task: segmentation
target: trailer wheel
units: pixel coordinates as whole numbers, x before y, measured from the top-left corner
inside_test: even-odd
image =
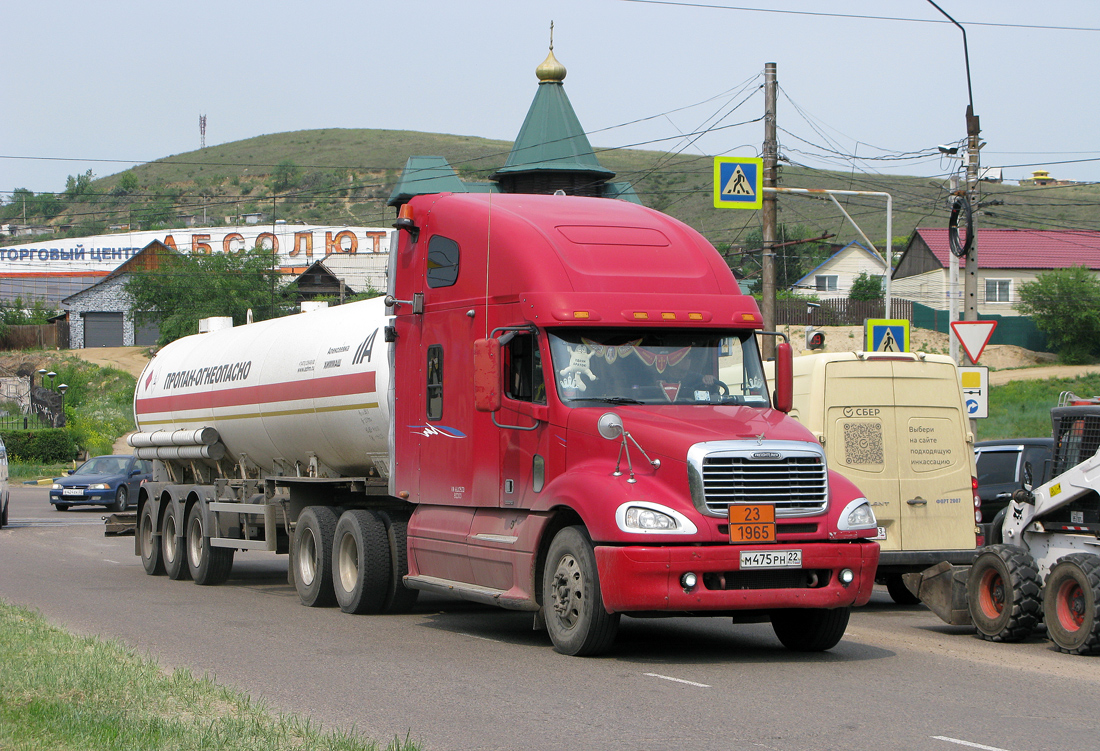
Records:
[[[771,621],[774,632],[781,642],[787,649],[798,652],[818,652],[830,649],[838,644],[845,632],[849,621],[850,607],[831,609],[791,609],[775,611],[771,614]]]
[[[555,650],[566,655],[583,656],[600,654],[608,650],[614,642],[620,620],[620,613],[610,614],[604,609],[592,541],[582,526],[571,526],[559,531],[550,544],[543,573],[542,600],[543,617]]]
[[[419,591],[407,588],[404,583],[404,578],[408,573],[407,528],[407,518],[394,512],[380,512],[380,516],[385,524],[391,560],[391,578],[383,613],[408,613],[417,601]]]
[[[166,573],[161,552],[161,540],[155,532],[155,525],[153,517],[153,511],[156,505],[155,501],[149,500],[143,505],[138,524],[137,532],[139,543],[140,555],[144,569],[148,575],[160,575]]]
[[[1045,584],[1043,601],[1044,615],[1048,635],[1061,652],[1080,655],[1100,653],[1100,556],[1082,553],[1064,556],[1052,568]]]
[[[182,523],[177,517],[180,511],[178,505],[169,503],[166,507],[161,519],[161,532],[160,543],[165,572],[171,580],[181,580],[190,578],[190,573],[185,558],[184,544],[182,542]]]
[[[298,519],[294,534],[294,547],[295,553],[292,566],[295,587],[302,603],[310,607],[327,607],[337,604],[333,587],[332,564],[332,546],[338,518],[333,508],[322,506],[312,506],[304,509]]]
[[[187,517],[186,528],[186,554],[189,571],[196,584],[203,585],[215,585],[223,583],[229,576],[233,564],[234,550],[229,548],[213,547],[206,535],[204,515],[201,502],[197,502],[192,505]]]
[[[1040,613],[1040,586],[1036,563],[1029,553],[1014,545],[994,545],[983,549],[970,569],[967,584],[968,609],[980,637],[984,639],[999,642],[1019,641],[1029,636],[1038,622]]]
[[[383,611],[390,585],[391,573],[389,545],[385,525],[376,513],[366,510],[348,510],[342,515],[337,523],[332,550],[333,585],[337,601],[344,612],[355,614],[377,614]]]
[[[919,598],[911,592],[905,585],[901,574],[891,574],[886,576],[886,585],[889,595],[896,604],[901,605],[916,605],[921,602]]]

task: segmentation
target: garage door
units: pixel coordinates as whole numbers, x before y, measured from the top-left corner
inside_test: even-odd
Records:
[[[140,322],[136,323],[135,338],[134,346],[152,346],[156,345],[159,334],[159,325],[154,321],[149,322]]]
[[[84,347],[112,347],[123,346],[124,338],[123,313],[90,313],[83,313],[84,321]]]

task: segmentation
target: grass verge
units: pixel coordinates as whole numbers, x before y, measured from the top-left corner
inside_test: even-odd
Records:
[[[71,461],[61,463],[47,464],[18,461],[14,461],[9,464],[9,476],[11,482],[17,484],[25,481],[59,477],[65,475],[68,470],[75,468],[80,463]]]
[[[1002,438],[1049,437],[1052,431],[1050,409],[1057,406],[1060,393],[1070,390],[1079,396],[1086,397],[1100,394],[1100,375],[1087,375],[1074,378],[1014,381],[989,389],[989,417],[979,421],[977,441]]]
[[[39,614],[0,601],[0,748],[33,751],[40,749],[87,749],[91,751],[125,749],[251,749],[331,749],[343,751],[379,751],[378,744],[349,733],[326,731],[309,719],[273,713],[245,695],[179,668],[168,674],[157,663],[139,657],[119,644],[92,637],[79,637],[47,624]],[[417,751],[420,747],[407,740],[393,739],[386,751]]]

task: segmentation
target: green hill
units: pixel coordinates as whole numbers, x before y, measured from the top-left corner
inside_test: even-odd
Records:
[[[101,233],[118,224],[143,228],[182,227],[181,215],[194,215],[199,223],[220,224],[242,213],[263,213],[265,222],[273,218],[322,224],[389,225],[395,212],[384,204],[407,158],[412,155],[443,155],[466,180],[483,180],[504,164],[512,143],[465,136],[367,129],[325,129],[266,135],[160,159],[114,175],[92,180],[89,175],[71,177],[65,193],[39,195],[29,203],[29,221],[54,225],[75,236]],[[642,202],[689,223],[724,251],[732,244],[752,243],[748,236],[761,223],[757,212],[713,209],[711,156],[596,147],[599,160],[622,180],[632,182]],[[1047,229],[1100,229],[1100,186],[1087,185],[1053,188],[1032,188],[985,183],[982,188],[981,226]],[[948,190],[943,179],[832,172],[787,166],[781,168],[781,186],[887,192],[894,196],[893,233],[896,247],[918,226],[946,226]],[[860,239],[829,198],[784,196],[779,201],[779,223],[800,226],[806,236],[832,235],[832,243]],[[840,201],[876,245],[886,236],[885,200],[874,197],[846,197]],[[0,217],[20,215],[16,201],[0,208]]]

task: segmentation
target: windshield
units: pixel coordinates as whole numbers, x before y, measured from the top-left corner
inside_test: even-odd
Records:
[[[79,467],[74,474],[83,475],[103,475],[122,474],[129,457],[103,456],[93,458]]]
[[[652,404],[735,404],[767,407],[769,403],[755,338],[751,332],[723,332],[668,330],[571,329],[548,332],[557,393],[564,403],[577,406],[592,402]]]

